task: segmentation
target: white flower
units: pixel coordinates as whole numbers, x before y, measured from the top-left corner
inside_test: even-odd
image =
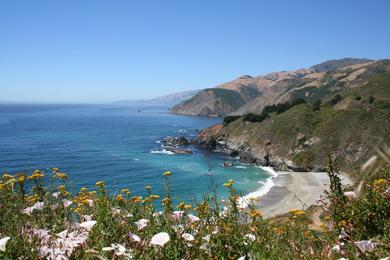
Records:
[[[356,193],[353,191],[348,191],[344,192],[344,195],[350,199],[353,199],[357,197]]]
[[[184,233],[182,236],[182,238],[183,238],[187,241],[194,241],[194,236],[193,235],[188,233]]]
[[[124,259],[132,259],[133,255],[131,250],[127,250],[123,245],[119,244],[111,244],[111,247],[105,247],[101,249],[104,251],[110,251],[114,250],[114,255],[119,256],[126,256],[128,257]]]
[[[242,256],[237,259],[238,260],[245,260],[245,256]]]
[[[57,234],[54,234],[58,237],[64,239],[67,237],[68,231],[69,230],[65,230]]]
[[[137,226],[138,230],[141,230],[146,227],[149,222],[149,220],[147,219],[141,219],[136,222],[134,222]]]
[[[0,240],[0,251],[1,251],[5,252],[6,248],[6,245],[8,241],[10,238],[11,237],[5,237],[1,239]]]
[[[44,202],[38,202],[31,207],[27,207],[26,209],[22,210],[22,213],[29,215],[31,215],[31,213],[35,210],[42,210],[43,208]]]
[[[195,222],[200,221],[200,218],[191,214],[188,215],[188,216],[190,223],[194,223]]]
[[[55,198],[59,198],[58,197],[60,193],[58,192],[56,192],[51,195]]]
[[[73,202],[69,200],[65,199],[63,199],[62,202],[65,208],[66,208],[73,204]]]
[[[80,225],[79,226],[86,229],[86,230],[90,231],[92,228],[97,222],[95,221],[85,221],[87,222],[80,223]]]
[[[140,242],[141,240],[139,236],[130,232],[129,235],[133,241]]]
[[[114,215],[122,213],[121,212],[121,210],[116,208],[112,208],[111,211],[112,209],[112,214]]]
[[[211,238],[210,234],[207,235],[202,238],[202,239],[208,242],[210,241],[210,236]]]
[[[363,241],[355,242],[355,243],[358,247],[363,253],[367,251],[370,252],[374,250],[376,246],[376,243],[375,243],[370,240],[361,240]]]
[[[157,211],[159,212],[154,212],[153,215],[155,217],[162,215],[163,212],[161,211]]]
[[[247,238],[252,241],[255,241],[256,237],[255,235],[251,234],[247,234],[243,237],[246,238]]]
[[[163,247],[170,239],[169,234],[165,232],[161,232],[153,236],[150,242],[151,245],[157,245]]]

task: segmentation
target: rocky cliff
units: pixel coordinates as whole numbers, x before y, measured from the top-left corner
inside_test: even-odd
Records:
[[[281,113],[273,112],[260,122],[252,122],[246,116],[236,117],[234,121],[206,129],[199,136],[195,143],[205,148],[217,149],[233,156],[238,156],[241,160],[246,162],[272,166],[278,169],[307,170],[322,170],[326,164],[328,156],[331,156],[342,170],[350,171],[359,166],[376,153],[376,149],[385,143],[390,143],[390,61],[382,61],[373,67],[367,68],[356,73],[358,67],[332,73],[327,74],[329,80],[337,78],[339,83],[343,79],[348,78],[349,87],[342,85],[324,85],[317,87],[322,97],[321,102],[314,105],[309,103],[299,104]],[[313,92],[314,95],[321,96],[317,92]]]

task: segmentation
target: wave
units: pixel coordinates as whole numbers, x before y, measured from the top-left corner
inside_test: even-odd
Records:
[[[155,154],[164,154],[173,155],[174,153],[170,151],[164,149],[162,150],[154,150],[150,151],[150,153]]]
[[[234,168],[243,169],[247,169],[247,167],[245,166],[239,165],[237,166],[233,166]]]
[[[256,199],[261,197],[267,194],[275,185],[274,179],[279,175],[274,169],[270,167],[258,166],[256,166],[264,170],[270,174],[270,178],[269,176],[265,181],[260,181],[257,183],[262,184],[260,188],[257,190],[246,195],[239,199],[238,204],[240,207],[245,208],[247,207],[249,202],[250,202],[250,199]]]

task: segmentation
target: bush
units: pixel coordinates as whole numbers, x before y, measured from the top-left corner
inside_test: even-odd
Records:
[[[239,119],[240,118],[242,117],[240,116],[226,116],[223,121],[223,124],[226,125],[230,124],[230,123],[235,121]]]
[[[263,113],[261,114],[247,113],[249,114],[244,115],[243,119],[244,121],[253,122],[261,122],[265,120],[268,116],[268,115]]]
[[[333,105],[333,106],[337,104],[342,99],[340,95],[339,96],[338,94],[334,96],[330,101],[331,105]]]
[[[318,100],[313,104],[312,109],[314,111],[320,111],[321,105],[322,104],[321,100]]]

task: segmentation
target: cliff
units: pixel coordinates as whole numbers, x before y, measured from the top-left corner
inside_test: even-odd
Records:
[[[286,111],[269,113],[266,118],[257,121],[256,117],[241,116],[225,121],[225,125],[215,126],[202,132],[196,142],[200,146],[219,150],[230,155],[239,157],[246,162],[273,166],[279,169],[308,170],[323,170],[329,154],[335,160],[341,169],[350,171],[359,166],[376,153],[376,149],[384,143],[390,143],[390,74],[388,67],[390,62],[384,61],[375,70],[369,71],[353,84],[353,80],[348,83],[356,85],[344,89],[340,87],[337,92],[335,85],[326,85],[319,88],[312,94],[319,96],[318,91],[323,97],[321,102],[300,104],[292,107]],[[333,73],[328,77],[336,77]],[[330,87],[332,91],[327,93]]]

